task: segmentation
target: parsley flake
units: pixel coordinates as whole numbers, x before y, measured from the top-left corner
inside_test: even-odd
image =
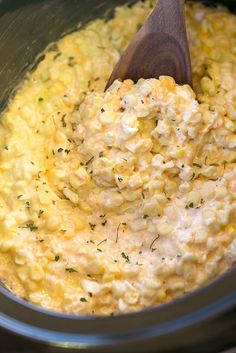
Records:
[[[193,163],[193,166],[200,168],[203,166],[197,163]]]
[[[97,247],[101,245],[102,243],[107,242],[107,238],[101,241],[101,242],[97,244]]]
[[[122,251],[121,255],[126,261],[126,262],[130,263],[130,260],[128,255],[127,255],[123,252]]]
[[[90,158],[85,164],[87,166],[93,161],[94,157],[94,156]]]
[[[44,212],[44,210],[40,209],[38,215],[38,217],[39,219]]]
[[[155,239],[154,239],[150,245],[150,248],[152,252],[156,251],[157,249],[158,248],[153,248],[154,243],[160,238],[160,237],[159,233]]]
[[[61,119],[62,127],[65,128],[67,127],[67,125],[65,121],[66,114],[64,114]]]
[[[87,299],[83,297],[81,297],[80,300],[82,302],[87,302]]]
[[[89,223],[89,225],[92,231],[94,231],[96,227],[96,224]]]
[[[29,222],[31,223],[27,223],[25,227],[21,227],[24,228],[26,228],[30,229],[31,232],[38,230],[38,228],[39,227],[35,226],[34,222]]]
[[[53,58],[53,60],[56,60],[60,55],[61,57],[61,53],[60,52],[56,54],[55,54]]]
[[[73,268],[66,268],[65,270],[70,273],[72,273],[79,272]]]

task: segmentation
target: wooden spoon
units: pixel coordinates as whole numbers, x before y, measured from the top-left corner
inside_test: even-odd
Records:
[[[135,83],[141,78],[158,78],[162,75],[168,75],[173,77],[178,84],[187,84],[192,85],[192,74],[190,57],[184,17],[184,0],[159,0],[153,11],[143,26],[138,32],[133,39],[115,67],[107,84],[106,89],[117,79],[132,79]]]

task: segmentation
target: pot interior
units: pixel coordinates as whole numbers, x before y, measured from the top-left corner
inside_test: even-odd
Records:
[[[78,25],[83,25],[93,19],[101,17],[111,17],[115,7],[126,3],[133,4],[135,0],[130,1],[124,0],[109,0],[101,2],[100,0],[89,0],[85,1],[79,0],[34,0],[30,1],[24,0],[2,0],[0,3],[0,50],[1,54],[0,59],[0,112],[6,107],[8,99],[29,69],[33,69],[43,57],[43,51],[47,48],[49,44],[54,42],[64,35],[76,29]],[[232,10],[236,9],[236,3],[232,0],[220,0],[218,3],[228,6]],[[217,4],[213,1],[205,0],[204,3],[211,6]]]

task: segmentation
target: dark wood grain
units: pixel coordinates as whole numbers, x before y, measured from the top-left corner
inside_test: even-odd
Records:
[[[143,26],[135,36],[115,67],[106,87],[107,88],[117,79],[132,79],[135,83],[141,78],[158,78],[162,75],[167,75],[171,76],[180,84],[192,84],[192,74],[190,57],[185,25],[184,14],[184,0],[159,0],[157,5]]]

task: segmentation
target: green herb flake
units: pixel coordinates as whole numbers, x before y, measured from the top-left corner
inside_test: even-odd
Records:
[[[193,166],[200,168],[203,166],[197,163],[193,163]]]
[[[63,148],[59,148],[57,151],[60,153],[63,152]]]
[[[22,195],[18,195],[17,198],[18,199],[19,199],[24,195],[20,194]]]
[[[74,57],[73,56],[69,56],[68,59],[68,66],[74,67],[72,66],[74,66],[74,62],[72,61],[74,61]]]
[[[53,60],[55,60],[60,56],[62,55],[60,52],[56,54],[55,54],[53,58]]]
[[[121,255],[126,261],[126,262],[130,263],[130,260],[128,255],[127,255],[123,252],[122,251]]]
[[[38,100],[38,102],[42,102],[44,99],[45,98],[39,97]]]
[[[89,225],[92,231],[94,231],[96,227],[96,224],[89,223]]]
[[[67,127],[67,125],[65,121],[66,114],[64,114],[61,119],[62,127],[65,128]]]
[[[82,302],[87,302],[87,299],[83,297],[81,297],[80,300]]]
[[[139,266],[143,266],[143,264],[136,262],[136,265]]]
[[[93,161],[94,157],[94,156],[90,158],[85,164],[87,166]]]
[[[160,238],[160,236],[158,233],[157,238],[156,236],[150,245],[150,248],[152,252],[156,251],[157,249],[158,248],[153,248],[154,243]]]
[[[122,177],[118,177],[118,181],[121,182],[123,181],[123,178]]]
[[[72,273],[79,272],[73,268],[67,268],[64,270],[70,273]]]
[[[39,227],[35,226],[34,222],[29,222],[31,223],[27,223],[25,227],[21,227],[24,228],[26,228],[30,229],[31,232],[38,230],[38,228]]]
[[[56,255],[54,261],[57,262],[59,261],[60,257],[59,255]]]
[[[97,244],[97,248],[98,247],[105,242],[107,242],[107,238],[101,241],[101,242]]]
[[[44,210],[40,209],[38,214],[38,218],[41,218],[41,216],[44,212]]]
[[[138,31],[142,28],[142,24],[140,23],[138,23],[137,26],[137,31]]]
[[[107,220],[106,220],[100,224],[103,226],[106,226],[107,222]]]
[[[149,216],[150,215],[146,214],[142,217],[145,219],[149,218]]]

